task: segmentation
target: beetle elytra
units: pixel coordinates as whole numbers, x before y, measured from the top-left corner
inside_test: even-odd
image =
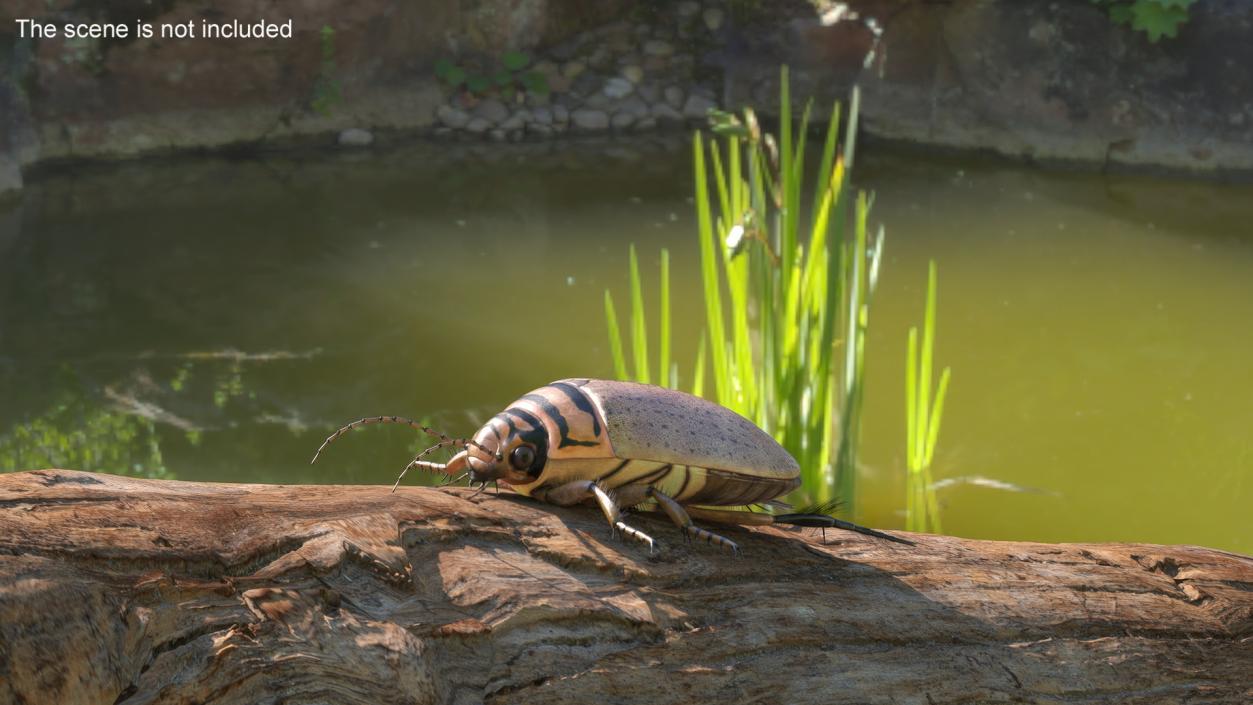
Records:
[[[655,547],[654,539],[623,521],[622,509],[644,505],[654,506],[678,525],[685,535],[738,552],[737,543],[693,524],[692,517],[714,523],[737,525],[787,524],[807,527],[840,528],[906,544],[910,541],[828,516],[832,505],[783,514],[717,508],[769,503],[800,486],[800,469],[794,458],[771,437],[742,416],[709,401],[677,391],[636,383],[591,379],[560,380],[526,394],[491,419],[470,439],[452,438],[403,417],[387,416],[364,418],[344,426],[325,440],[313,460],[333,441],[358,426],[373,423],[403,423],[440,438],[439,442],[418,454],[400,474],[414,468],[447,475],[462,474],[482,487],[502,481],[521,494],[564,507],[591,501],[599,506],[613,530]],[[462,448],[446,464],[424,460],[432,451],[450,446]]]

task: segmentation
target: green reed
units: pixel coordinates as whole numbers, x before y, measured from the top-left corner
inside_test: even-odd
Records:
[[[941,527],[937,500],[930,468],[938,438],[951,369],[947,367],[943,370],[932,402],[930,398],[935,334],[936,330],[935,319],[937,280],[936,262],[930,261],[927,294],[925,306],[920,361],[917,328],[911,327],[908,338],[906,364],[906,433],[907,437],[906,530],[940,533]]]
[[[805,179],[807,139],[812,103],[806,105],[797,123],[793,121],[786,68],[782,71],[779,135],[763,134],[753,111],[746,108],[741,115],[711,111],[712,139],[696,133],[693,140],[694,175],[701,276],[706,317],[695,365],[693,393],[705,392],[706,346],[713,364],[709,368],[714,399],[769,431],[799,462],[809,500],[824,502],[836,496],[852,501],[863,394],[865,340],[883,242],[882,228],[870,238],[867,223],[871,202],[864,193],[853,194],[848,179],[855,147],[858,95],[854,89],[841,145],[841,104],[834,104],[812,185]],[[615,370],[619,378],[649,382],[647,331],[637,257],[633,245],[630,250],[631,322],[634,375],[629,375],[611,293],[606,291],[606,315]],[[660,384],[677,387],[677,374],[670,361],[669,256],[662,250],[660,350]],[[803,212],[802,199],[813,190],[808,210]]]

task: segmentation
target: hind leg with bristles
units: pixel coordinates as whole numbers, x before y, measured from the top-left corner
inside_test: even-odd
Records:
[[[738,555],[740,547],[736,543],[724,537],[694,525],[687,511],[675,500],[654,487],[648,487],[648,496],[655,500],[663,512],[682,530],[686,537],[692,537],[731,550],[733,554]]]
[[[828,515],[811,511],[778,515],[738,510],[717,510],[689,507],[688,512],[695,518],[718,523],[742,525],[791,525],[810,528],[819,528],[824,530],[823,539],[825,543],[825,528],[836,528],[851,531],[878,538],[908,545],[915,545],[914,542],[889,534],[841,520]]]
[[[612,495],[594,481],[588,480],[581,480],[571,482],[534,494],[536,498],[542,501],[561,506],[572,506],[593,498],[601,509],[614,533],[618,532],[647,544],[651,554],[656,548],[655,541],[645,533],[626,524],[622,519],[622,515],[618,503]]]
[[[825,528],[836,528],[910,546],[916,545],[913,541],[902,538],[880,531],[835,518],[825,514],[800,512],[773,516],[773,523],[823,529],[823,542],[826,543]]]

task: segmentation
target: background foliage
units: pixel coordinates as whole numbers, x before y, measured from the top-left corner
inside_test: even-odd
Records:
[[[1106,9],[1114,22],[1121,24],[1128,24],[1134,29],[1145,33],[1152,42],[1157,42],[1163,37],[1176,38],[1180,26],[1188,22],[1190,6],[1197,0],[1090,0],[1095,4]]]

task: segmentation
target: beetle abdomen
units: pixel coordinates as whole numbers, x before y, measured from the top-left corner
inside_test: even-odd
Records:
[[[799,466],[789,453],[771,437],[747,419],[721,406],[691,395],[650,385],[615,381],[575,379],[553,383],[572,386],[589,398],[600,413],[615,457],[715,469],[732,474],[767,479],[791,480],[799,476]]]
[[[731,471],[687,465],[635,459],[607,458],[597,459],[575,458],[571,459],[551,459],[542,477],[542,484],[551,487],[578,480],[594,480],[605,489],[613,490],[632,485],[652,485],[678,502],[719,506],[743,506],[776,498],[797,488],[801,482],[799,478],[764,478]],[[520,493],[529,494],[535,487],[515,487]]]
[[[664,479],[651,483],[668,496],[684,504],[699,504],[715,506],[744,506],[773,499],[792,491],[800,486],[800,478],[766,478],[746,475],[742,473],[709,468],[684,466]]]

